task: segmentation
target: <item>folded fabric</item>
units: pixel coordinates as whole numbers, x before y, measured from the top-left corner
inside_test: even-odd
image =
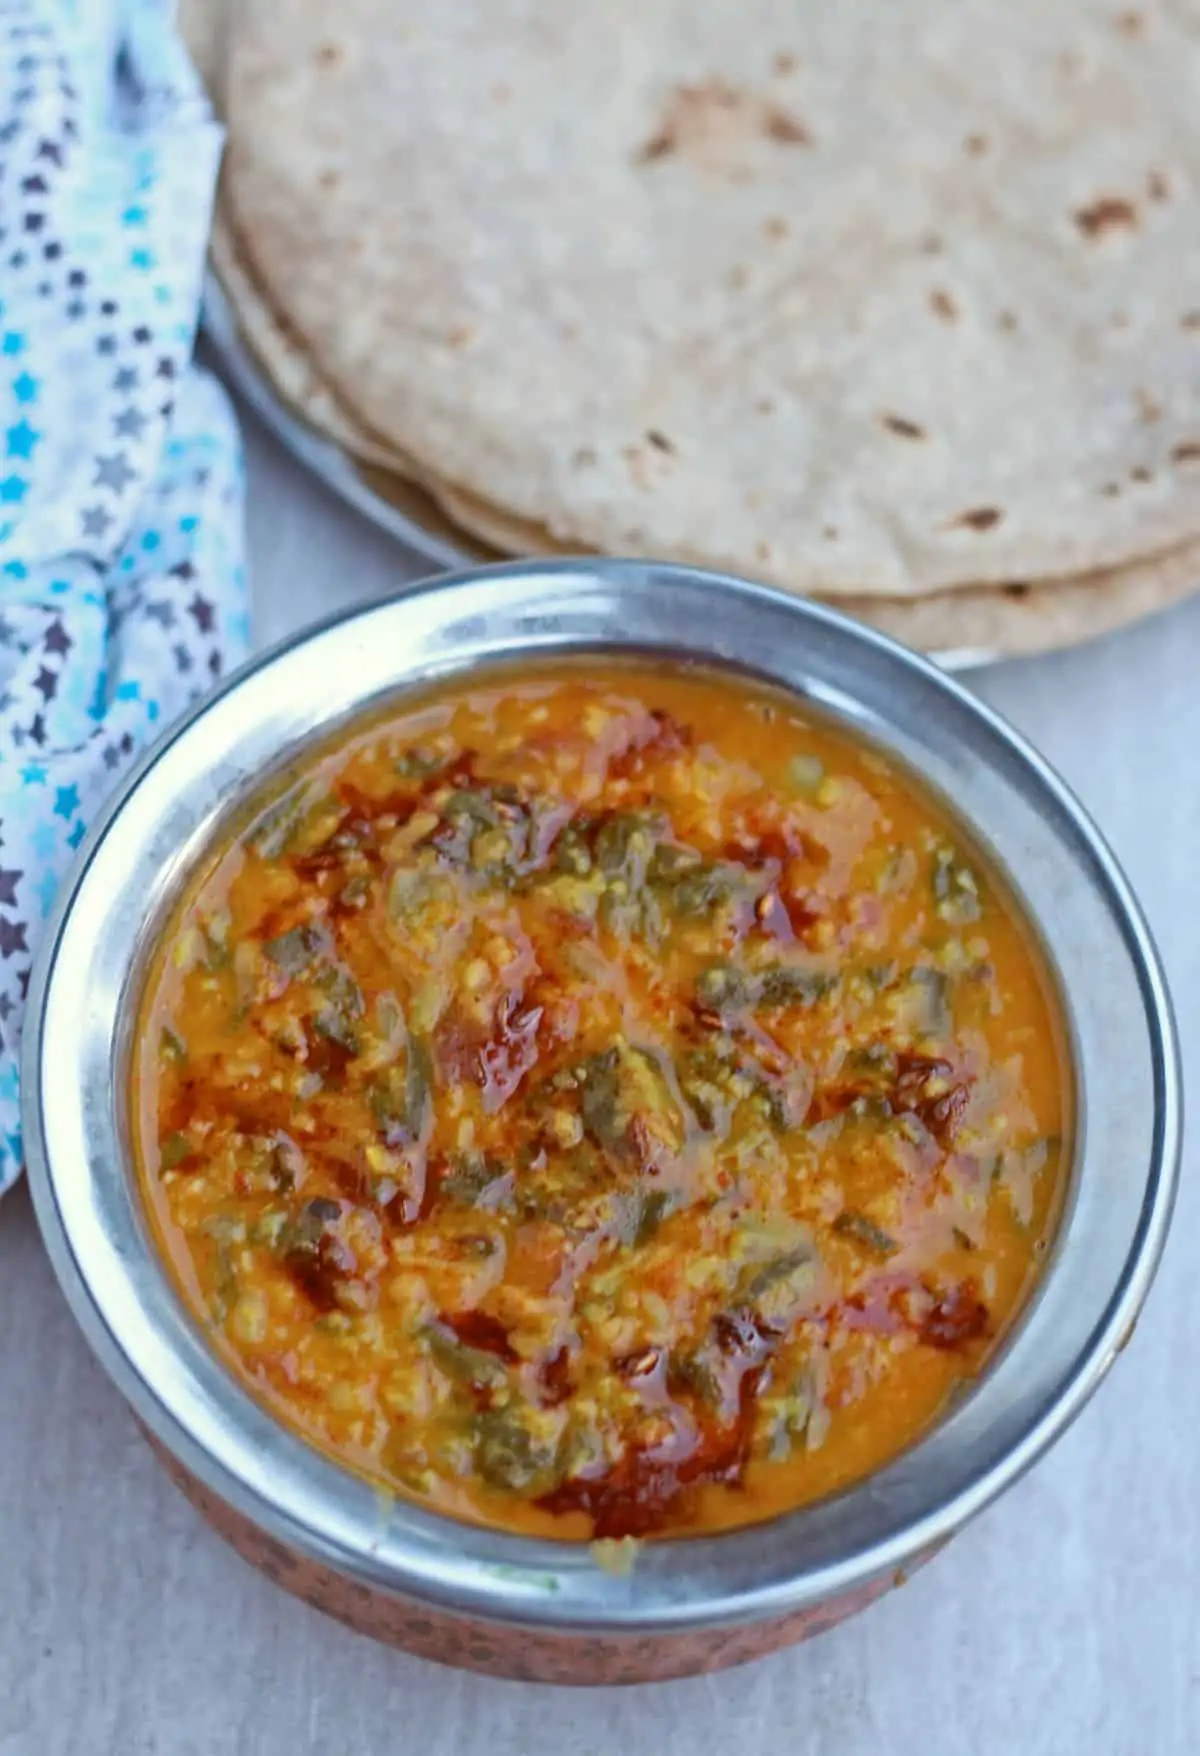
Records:
[[[33,953],[60,884],[97,806],[144,744],[243,654],[249,638],[242,546],[242,469],[236,425],[221,388],[190,365],[221,135],[173,30],[170,5],[144,0],[0,0],[0,1192],[16,1178],[22,1162],[17,1051]]]

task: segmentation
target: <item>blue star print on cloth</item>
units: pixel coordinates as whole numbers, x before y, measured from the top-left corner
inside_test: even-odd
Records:
[[[160,728],[242,656],[249,636],[242,556],[242,470],[236,426],[222,390],[190,364],[221,134],[172,28],[170,5],[140,0],[0,0],[0,1192],[16,1178],[22,1162],[17,1051],[32,958],[43,922],[94,812],[125,767]]]

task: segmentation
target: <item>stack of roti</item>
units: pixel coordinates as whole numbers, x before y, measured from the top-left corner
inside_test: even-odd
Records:
[[[184,20],[230,130],[213,257],[244,334],[279,395],[411,507],[437,509],[480,553],[638,553],[731,570],[830,601],[927,650],[1037,651],[1099,633],[1186,596],[1200,576],[1200,11],[1168,0],[911,0],[612,0],[588,8],[551,0],[237,0],[189,0]]]

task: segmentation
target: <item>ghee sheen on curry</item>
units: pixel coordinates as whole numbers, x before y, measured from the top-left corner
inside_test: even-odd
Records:
[[[139,1160],[156,1227],[184,1291],[231,1368],[283,1419],[344,1464],[447,1512],[520,1532],[584,1539],[713,1530],[761,1520],[853,1482],[912,1443],[979,1368],[1028,1294],[1060,1208],[1070,1103],[1058,1019],[1040,958],[1016,908],[946,816],[901,767],[806,714],[790,694],[716,673],[576,659],[479,674],[406,699],[312,757],[205,870],[174,919],[150,977],[134,1071]]]

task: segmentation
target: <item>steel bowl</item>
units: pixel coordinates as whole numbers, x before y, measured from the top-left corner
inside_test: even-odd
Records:
[[[32,989],[23,1050],[24,1132],[33,1196],[54,1267],[82,1328],[178,1482],[243,1553],[295,1592],[360,1628],[430,1657],[507,1675],[561,1681],[657,1679],[737,1662],[821,1629],[884,1592],[1016,1480],[1075,1417],[1128,1339],[1163,1247],[1177,1178],[1181,1125],[1179,1058],[1165,981],[1145,923],[1112,854],[1064,784],[1001,719],[931,664],[830,610],[724,576],[631,561],[511,565],[448,577],[325,623],[256,660],[157,742],[91,832],[47,931]],[[853,1488],[765,1525],[647,1545],[624,1577],[605,1570],[586,1546],[524,1538],[471,1527],[379,1491],[287,1431],[230,1376],[180,1297],[151,1237],[131,1163],[127,1086],[138,999],[152,947],[181,884],[253,789],[342,722],[404,687],[499,659],[577,649],[682,656],[729,664],[778,682],[893,753],[932,786],[992,852],[1038,931],[1061,996],[1077,1103],[1068,1203],[1036,1295],[977,1383],[918,1444]]]

